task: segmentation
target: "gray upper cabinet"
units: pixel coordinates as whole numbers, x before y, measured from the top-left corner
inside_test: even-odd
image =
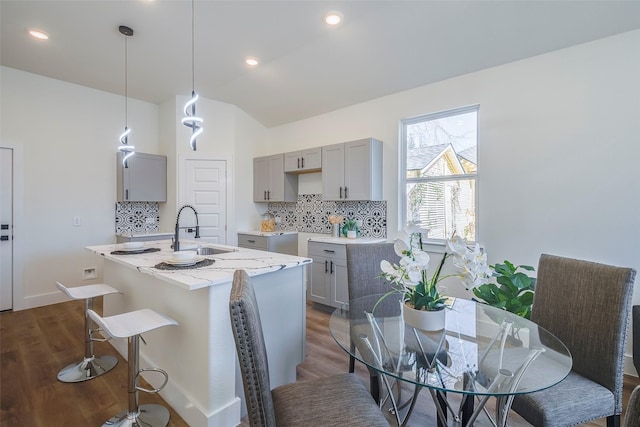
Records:
[[[299,151],[284,153],[284,171],[288,173],[303,173],[320,171],[322,166],[322,147],[313,148]]]
[[[382,200],[382,151],[383,145],[381,141],[370,138],[326,146],[322,147],[322,167],[323,199],[328,200]]]
[[[277,155],[255,158],[253,159],[254,196],[254,202],[295,202],[297,199],[298,185],[297,177],[290,175],[284,173],[284,154]]]
[[[117,202],[124,202],[130,201],[143,202],[166,202],[167,198],[167,160],[166,156],[136,152],[135,155],[128,159],[128,166],[126,169],[122,164],[122,159],[123,153],[117,153]]]

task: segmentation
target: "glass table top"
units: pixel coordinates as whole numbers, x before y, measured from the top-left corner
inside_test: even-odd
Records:
[[[445,329],[433,332],[414,329],[403,321],[400,296],[391,295],[379,302],[380,294],[353,300],[333,312],[330,319],[330,333],[341,348],[374,369],[402,380],[442,391],[478,395],[511,395],[541,390],[560,382],[571,371],[572,359],[567,348],[557,337],[531,321],[500,309],[472,301],[458,298],[448,300]]]

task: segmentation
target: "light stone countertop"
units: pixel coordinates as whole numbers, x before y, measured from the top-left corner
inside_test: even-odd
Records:
[[[195,248],[198,244],[203,247],[210,247],[230,250],[230,252],[213,255],[203,255],[198,257],[210,259],[215,261],[212,265],[198,268],[189,268],[173,270],[160,270],[153,266],[172,258],[171,242],[167,240],[142,242],[145,248],[160,248],[157,252],[114,255],[110,252],[124,250],[124,244],[113,244],[85,247],[90,251],[102,256],[109,260],[150,275],[188,290],[193,290],[230,282],[236,269],[245,269],[250,277],[285,269],[292,268],[311,263],[312,259],[277,253],[195,241],[181,241],[181,249]]]

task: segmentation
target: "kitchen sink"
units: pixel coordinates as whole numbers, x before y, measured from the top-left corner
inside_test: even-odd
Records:
[[[198,255],[213,255],[232,252],[234,251],[230,249],[215,248],[213,247],[199,247],[197,251]]]

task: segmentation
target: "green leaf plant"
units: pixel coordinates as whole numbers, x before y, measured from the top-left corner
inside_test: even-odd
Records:
[[[532,306],[534,297],[536,278],[528,276],[525,272],[518,270],[534,271],[533,266],[521,265],[517,266],[505,259],[504,264],[496,264],[490,267],[493,271],[492,277],[496,278],[497,284],[491,283],[486,283],[474,288],[473,293],[480,301],[492,306],[500,308],[530,320]]]

